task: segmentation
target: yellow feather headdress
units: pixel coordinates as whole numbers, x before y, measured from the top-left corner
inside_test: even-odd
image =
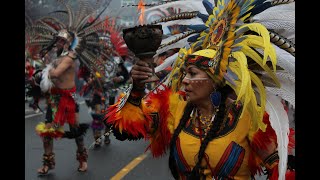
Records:
[[[208,56],[204,54],[210,54],[209,70],[213,75],[212,80],[224,79],[226,84],[230,86],[237,94],[237,101],[241,101],[245,109],[249,110],[251,115],[254,120],[252,126],[254,131],[260,130],[265,131],[266,126],[262,121],[265,110],[266,98],[266,94],[264,85],[258,75],[254,72],[256,68],[262,69],[267,73],[277,86],[280,86],[275,72],[277,63],[275,50],[271,44],[268,30],[262,24],[256,23],[249,23],[249,18],[251,17],[252,11],[256,11],[256,6],[259,8],[264,1],[258,0],[218,0],[217,5],[212,10],[205,24],[207,28],[200,33],[200,35],[195,42],[191,44],[189,48],[184,48],[180,49],[178,57],[166,82],[173,91],[178,91],[181,86],[182,77],[181,67],[187,62],[189,55],[198,56]],[[256,49],[262,50],[264,54],[260,55]]]

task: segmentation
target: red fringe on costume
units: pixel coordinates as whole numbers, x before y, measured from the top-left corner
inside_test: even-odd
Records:
[[[288,170],[286,173],[285,178],[287,180],[295,180],[295,171]]]
[[[74,88],[66,90],[64,89],[52,88],[51,90],[51,94],[57,94],[61,95],[56,113],[53,121],[56,123],[59,123],[62,127],[66,121],[68,123],[71,125],[74,125],[75,123],[75,101],[72,96],[71,94],[75,92],[76,91],[76,87],[72,87]]]
[[[290,132],[289,133],[289,138],[288,149],[288,153],[291,154],[292,154],[292,152],[295,147],[295,137],[294,139],[295,131],[291,128],[289,128]]]
[[[267,149],[268,146],[272,141],[277,142],[277,139],[275,131],[273,130],[269,121],[269,115],[266,113],[265,113],[263,118],[263,122],[268,125],[265,132],[261,132],[263,131],[259,129],[254,135],[252,139],[251,145],[252,151],[250,154],[249,159],[249,167],[250,171],[252,174],[256,174],[257,172],[261,173],[262,169],[261,169],[259,161],[261,162],[261,160],[257,160],[257,156],[256,152],[257,152],[262,149]]]
[[[164,154],[166,150],[169,146],[170,144],[171,134],[168,128],[168,119],[170,115],[171,117],[169,106],[169,97],[171,93],[170,89],[164,86],[162,86],[166,89],[163,90],[159,90],[159,89],[155,92],[151,93],[149,97],[146,101],[146,105],[148,105],[154,102],[159,103],[160,106],[158,111],[159,115],[159,122],[158,127],[154,133],[152,134],[150,138],[151,142],[147,149],[147,150],[150,149],[153,155],[153,157],[158,157]]]
[[[57,139],[62,138],[64,134],[64,132],[56,131],[53,132],[39,133],[39,136],[44,137],[49,137]]]
[[[263,162],[258,158],[257,154],[253,151],[251,151],[249,155],[248,164],[249,169],[252,175],[259,174],[257,175],[261,175],[263,174],[263,170],[261,166],[260,167],[260,163]]]
[[[140,108],[130,103],[126,103],[122,108],[121,110],[117,112],[120,101],[118,100],[115,104],[110,106],[107,110],[108,113],[105,115],[104,120],[108,124],[112,124],[114,128],[118,129],[121,134],[124,131],[134,137],[138,137],[141,135],[145,138],[147,138],[148,129],[150,122],[150,118],[145,116]],[[121,94],[119,98],[119,99],[123,97],[124,95],[125,94]]]

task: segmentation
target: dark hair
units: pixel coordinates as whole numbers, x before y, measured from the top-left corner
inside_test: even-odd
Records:
[[[187,174],[187,179],[191,180],[195,180],[200,179],[199,169],[201,164],[202,159],[205,153],[206,148],[210,141],[216,137],[225,116],[226,105],[225,103],[227,98],[229,94],[233,91],[230,86],[226,85],[224,87],[217,89],[221,94],[221,103],[219,107],[219,111],[217,113],[215,120],[212,125],[212,128],[209,130],[207,135],[202,142],[198,153],[198,160],[195,166],[190,173]],[[177,170],[177,168],[174,157],[173,156],[173,148],[176,141],[176,139],[188,120],[193,107],[187,105],[185,109],[185,111],[180,121],[178,126],[175,130],[172,137],[170,144],[169,166],[170,169],[172,174],[175,179],[178,179],[179,177]]]
[[[39,54],[42,59],[54,46],[58,40],[57,36],[56,38],[55,36],[54,39],[48,44],[49,45],[40,50]]]
[[[183,127],[184,127],[189,118],[192,111],[194,107],[194,105],[190,103],[187,103],[184,113],[181,119],[180,120],[179,124],[175,130],[172,136],[170,143],[170,147],[169,162],[169,166],[171,173],[175,179],[178,179],[179,177],[177,170],[177,167],[175,161],[173,149],[176,142],[176,140]]]
[[[51,49],[52,51],[52,49],[59,39],[60,38],[62,37],[55,36],[52,41],[48,44],[49,45],[40,50],[40,54],[39,52],[41,58],[43,58]],[[72,38],[72,41],[69,43],[71,43],[68,49],[70,50],[71,49],[71,45],[75,37],[75,34],[73,32],[69,31],[68,32]],[[62,51],[61,52],[57,52],[57,56],[61,55]]]

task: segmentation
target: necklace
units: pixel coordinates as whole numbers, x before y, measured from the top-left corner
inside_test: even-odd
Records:
[[[206,136],[208,131],[209,131],[213,123],[214,119],[215,119],[216,111],[214,111],[214,113],[210,116],[205,116],[199,115],[197,108],[195,111],[193,110],[190,116],[191,116],[192,119],[195,126],[196,126],[196,119],[198,119],[198,128],[202,128],[204,131],[204,135]]]

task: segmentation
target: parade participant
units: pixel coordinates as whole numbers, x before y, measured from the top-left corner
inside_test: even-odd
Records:
[[[169,148],[169,167],[174,178],[194,180],[203,179],[251,179],[265,167],[269,179],[285,179],[292,175],[292,171],[287,169],[288,152],[293,146],[293,131],[289,129],[288,117],[279,97],[265,91],[268,86],[281,88],[276,73],[276,52],[271,42],[268,30],[259,23],[251,23],[247,20],[260,11],[272,6],[271,2],[239,0],[224,1],[218,0],[217,7],[213,7],[208,1],[203,1],[208,13],[206,25],[195,42],[191,44],[189,48],[181,48],[172,70],[165,82],[156,89],[147,94],[143,93],[146,85],[140,81],[148,79],[152,71],[144,61],[138,61],[133,67],[131,73],[133,84],[116,104],[108,108],[106,122],[112,125],[115,137],[120,140],[135,140],[141,138],[150,139],[149,148],[155,158],[163,155]],[[260,76],[257,72],[269,76],[269,84]]]
[[[98,26],[105,22],[100,17],[107,8],[109,4],[104,4],[102,9],[96,11],[92,11],[88,1],[81,3],[75,12],[70,2],[58,1],[62,7],[65,7],[68,21],[51,15],[56,13],[51,13],[47,16],[43,16],[36,20],[34,24],[26,27],[26,47],[37,46],[45,47],[39,52],[42,58],[49,54],[47,57],[50,63],[42,72],[42,79],[40,85],[42,91],[49,94],[48,103],[48,107],[45,123],[40,123],[36,128],[37,133],[43,138],[44,147],[45,151],[43,157],[43,166],[38,170],[39,174],[47,174],[49,170],[53,169],[55,165],[53,149],[53,138],[75,138],[77,145],[77,152],[76,157],[79,162],[79,166],[78,171],[83,172],[87,171],[87,159],[88,155],[83,143],[83,136],[89,125],[79,123],[79,108],[75,101],[75,60],[79,58],[80,64],[87,67],[91,74],[104,78],[103,73],[105,70],[102,62],[98,59],[97,54],[106,54],[106,49],[99,41],[101,34],[104,30],[105,26]],[[50,58],[52,57],[51,50],[56,51],[57,58],[51,62]],[[70,126],[70,131],[63,131],[63,126],[67,122]]]
[[[123,63],[124,62],[119,62],[118,65],[116,73],[116,76],[112,78],[113,84],[109,91],[109,105],[113,105],[115,103],[115,99],[118,93],[118,91],[117,89],[126,83],[129,78],[129,74],[126,68]]]
[[[107,132],[109,131],[109,127],[107,126],[106,128],[103,122],[103,118],[105,113],[106,106],[105,97],[101,94],[95,93],[93,96],[93,98],[91,103],[93,107],[93,112],[91,112],[91,115],[93,119],[91,126],[91,127],[93,131],[95,142],[94,147],[96,148],[100,147],[102,142],[101,141],[99,138],[102,136],[102,131],[104,128],[106,133]],[[106,144],[110,144],[110,140],[109,136],[104,136],[104,143]]]
[[[54,169],[55,163],[53,149],[53,138],[63,137],[63,127],[65,123],[69,124],[71,132],[76,133],[81,130],[78,120],[79,105],[75,102],[75,65],[76,53],[69,47],[74,40],[74,36],[66,30],[61,30],[52,46],[45,49],[49,52],[54,45],[58,48],[57,54],[58,58],[52,62],[54,63],[48,65],[43,71],[42,79],[40,85],[43,91],[50,94],[47,101],[48,105],[45,123],[41,123],[37,125],[36,129],[39,135],[42,137],[44,146],[43,166],[37,170],[39,174],[47,174],[49,170]],[[77,159],[80,163],[78,171],[83,172],[87,170],[87,159],[88,155],[83,140],[83,135],[79,134],[75,139],[77,146]]]

